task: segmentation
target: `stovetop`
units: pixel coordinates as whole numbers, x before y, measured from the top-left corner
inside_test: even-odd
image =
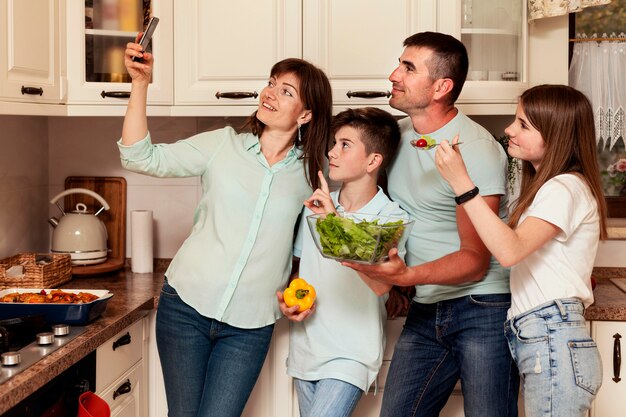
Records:
[[[86,327],[82,326],[69,326],[69,333],[61,336],[54,336],[50,327],[46,326],[41,333],[24,335],[20,344],[12,343],[10,349],[2,353],[2,360],[0,363],[0,384],[18,374],[53,352],[64,346],[79,336],[86,331]],[[5,365],[4,362],[12,362],[11,359],[19,357],[19,363],[12,365]],[[37,341],[41,339],[46,339],[47,344],[40,345]],[[14,351],[20,354],[14,356]]]

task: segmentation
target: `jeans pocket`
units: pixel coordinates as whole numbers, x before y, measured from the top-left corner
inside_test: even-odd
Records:
[[[596,342],[591,339],[568,342],[576,384],[581,388],[584,389],[593,395],[596,395],[602,383],[602,368],[601,359],[598,351]]]
[[[545,341],[548,339],[548,329],[544,319],[536,317],[532,317],[525,319],[516,325],[516,336],[519,341],[526,344],[530,344]]]
[[[511,295],[508,293],[504,294],[473,294],[468,296],[470,303],[475,305],[487,307],[499,308],[503,308],[508,309],[511,305]]]
[[[168,283],[167,279],[165,279],[161,291],[161,296],[179,297],[178,296],[177,291]]]

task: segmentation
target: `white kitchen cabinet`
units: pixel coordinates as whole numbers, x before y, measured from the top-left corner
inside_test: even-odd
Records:
[[[381,0],[304,0],[303,20],[304,24],[303,43],[303,57],[324,69],[330,80],[333,90],[333,102],[334,106],[387,105],[391,87],[388,77],[397,64],[403,48],[402,41],[416,32],[426,30],[435,30],[434,24],[436,20],[437,5],[435,1],[413,0],[394,1],[392,5],[387,1]]]
[[[463,0],[404,0],[395,2],[392,8],[385,0],[303,0],[287,2],[278,0],[220,2],[216,0],[194,0],[190,3],[175,4],[175,99],[174,114],[206,115],[206,108],[190,106],[218,106],[210,111],[222,115],[248,115],[254,110],[271,66],[278,60],[288,57],[302,57],[323,68],[332,83],[335,111],[348,107],[375,105],[391,110],[387,105],[391,87],[388,77],[396,66],[406,37],[420,31],[437,31],[450,34],[464,42],[470,56],[470,75],[459,100],[460,107],[468,114],[513,114],[520,94],[528,87],[540,83],[567,83],[567,16],[548,19],[527,25],[524,0],[473,0],[473,22],[463,22]]]
[[[221,0],[192,0],[183,2],[176,2],[174,10],[176,34],[174,51],[175,75],[175,107],[196,105],[235,106],[257,106],[258,95],[267,82],[272,65],[283,58],[301,57],[301,2],[292,0],[232,0],[228,2]],[[248,115],[251,111],[246,109],[242,114]],[[184,107],[175,111],[185,111]]]
[[[67,65],[68,85],[67,104],[121,106],[125,108],[130,90],[130,79],[124,65],[124,51],[127,43],[134,40],[150,16],[158,16],[160,20],[152,40],[152,49],[155,59],[151,82],[148,92],[148,104],[167,106],[173,104],[173,9],[172,0],[67,0]]]
[[[148,371],[146,362],[148,357],[147,335],[144,334],[144,319],[141,319],[119,333],[96,349],[96,389],[95,393],[105,400],[109,405],[112,416],[148,417]]]
[[[36,103],[59,103],[64,100],[65,88],[65,77],[62,73],[61,51],[63,46],[60,31],[64,29],[62,18],[64,5],[61,0],[0,0],[0,61],[0,100]]]
[[[626,363],[622,363],[623,359],[624,349],[626,346],[626,322],[608,321],[593,321],[591,324],[591,330],[593,338],[596,342],[602,359],[603,373],[603,382],[598,394],[592,406],[590,417],[615,417],[623,415],[626,405],[626,373],[625,369]]]

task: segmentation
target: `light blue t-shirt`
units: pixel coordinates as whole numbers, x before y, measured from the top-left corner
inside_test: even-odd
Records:
[[[259,328],[273,323],[282,316],[275,296],[276,290],[283,290],[287,283],[291,268],[295,224],[302,209],[303,202],[313,191],[306,181],[300,149],[292,148],[284,159],[270,167],[261,151],[258,137],[251,134],[237,134],[231,127],[199,134],[173,144],[151,144],[149,135],[132,146],[125,146],[118,142],[123,166],[130,170],[158,177],[181,177],[200,176],[202,181],[202,194],[195,212],[192,231],[173,259],[166,273],[169,282],[185,302],[203,315],[240,328]]]
[[[407,211],[415,223],[408,241],[406,260],[409,266],[417,265],[435,260],[460,249],[460,243],[456,221],[456,211],[455,194],[445,179],[441,176],[434,163],[435,148],[427,151],[414,149],[409,141],[420,138],[421,134],[414,131],[410,118],[400,120],[402,137],[399,150],[388,171],[388,185],[391,198]],[[440,129],[427,135],[439,142],[452,139],[459,133],[460,149],[470,177],[483,196],[494,195],[501,195],[499,215],[501,219],[506,219],[507,211],[506,184],[507,158],[503,149],[488,131],[459,111],[453,119]],[[417,285],[414,300],[421,303],[431,303],[473,294],[486,294],[509,293],[509,270],[502,267],[492,256],[488,272],[482,280],[458,285]]]
[[[386,313],[385,304],[388,295],[379,297],[367,286],[354,270],[341,265],[338,261],[322,257],[315,245],[305,217],[313,213],[305,207],[294,247],[294,256],[300,257],[299,276],[315,287],[317,295],[315,312],[302,322],[291,322],[289,356],[287,362],[287,374],[293,377],[309,381],[331,378],[349,383],[364,391],[368,390],[378,374],[384,354]],[[378,192],[359,212],[408,219],[407,215],[396,202],[392,203],[380,188]],[[344,209],[338,204],[340,190],[330,194],[339,212]],[[398,247],[400,256],[405,254],[404,248]]]

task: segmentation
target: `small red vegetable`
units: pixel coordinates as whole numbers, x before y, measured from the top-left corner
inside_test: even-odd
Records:
[[[421,138],[415,142],[415,145],[420,148],[428,146],[427,145],[427,141],[423,138]]]

